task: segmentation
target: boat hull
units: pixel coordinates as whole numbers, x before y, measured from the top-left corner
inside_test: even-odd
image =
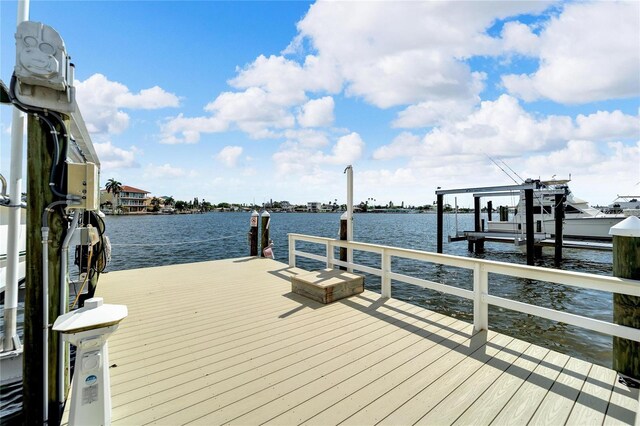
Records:
[[[587,218],[565,218],[563,222],[563,238],[610,241],[612,238],[609,233],[610,228],[624,219],[624,217],[591,217]],[[525,233],[524,224],[511,221],[490,221],[488,224],[488,231],[500,233]],[[534,230],[537,231],[536,226],[538,222],[542,222],[542,227],[541,232],[545,232],[551,236],[555,236],[555,220],[551,219],[542,220],[534,218]]]

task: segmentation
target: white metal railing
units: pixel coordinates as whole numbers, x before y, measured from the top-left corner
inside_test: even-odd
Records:
[[[489,294],[489,273],[536,280],[582,288],[629,295],[640,297],[640,281],[585,273],[566,271],[455,256],[401,248],[298,234],[289,234],[289,265],[295,268],[297,256],[311,259],[326,263],[327,268],[341,266],[381,277],[381,293],[383,297],[391,297],[391,281],[394,280],[473,300],[474,330],[488,330],[488,306],[492,305],[576,326],[610,335],[640,342],[640,329],[633,328],[604,321],[508,299]],[[392,271],[391,261],[392,257],[415,260],[467,269],[473,271],[473,291],[432,281],[414,277]],[[379,254],[381,258],[380,267],[376,268],[336,259],[334,255],[334,248],[343,248]],[[325,245],[326,252],[324,256],[296,250],[296,241],[301,241]]]

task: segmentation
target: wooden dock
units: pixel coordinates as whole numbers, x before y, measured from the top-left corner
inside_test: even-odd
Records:
[[[101,276],[98,294],[108,303],[128,305],[129,315],[108,342],[114,424],[132,425],[155,424],[322,424],[438,424],[542,424],[557,425],[634,424],[638,411],[638,390],[620,384],[614,371],[492,331],[473,334],[471,324],[365,290],[362,294],[326,306],[291,293],[289,277],[303,271],[269,259],[244,258],[114,272]]]

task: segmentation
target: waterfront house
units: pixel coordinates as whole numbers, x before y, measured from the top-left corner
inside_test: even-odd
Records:
[[[307,205],[307,212],[313,212],[315,213],[321,211],[322,203],[320,202],[308,202]]]
[[[120,192],[117,195],[112,192],[110,193],[105,189],[101,190],[100,204],[102,209],[105,213],[116,213],[135,214],[146,213],[147,209],[150,205],[151,198],[149,197],[149,193],[150,192],[127,185],[123,185]]]

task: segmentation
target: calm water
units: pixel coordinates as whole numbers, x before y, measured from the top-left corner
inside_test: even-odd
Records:
[[[112,245],[112,261],[105,272],[120,270],[248,256],[248,236],[250,215],[246,213],[209,213],[197,215],[133,216],[107,216],[105,220]],[[527,315],[490,307],[489,322],[491,329],[561,352],[610,367],[612,342],[611,337]],[[491,293],[516,300],[608,321],[612,321],[612,299],[611,294],[522,279],[493,275],[489,276]],[[436,252],[436,214],[355,214],[354,219],[354,239],[358,241]],[[274,240],[276,260],[288,263],[287,233],[296,233],[334,238],[338,236],[340,214],[273,213],[271,217],[270,236]],[[472,302],[452,296],[393,281],[392,294],[396,298],[467,321],[472,323]],[[471,271],[407,260],[394,259],[393,266],[394,271],[472,290]],[[561,269],[593,273],[610,276],[612,272],[612,253],[565,249]],[[468,253],[466,242],[448,243],[444,241],[444,253],[526,265],[526,256],[510,244],[485,243],[485,254]],[[354,256],[356,263],[379,267],[380,256],[355,251]],[[458,215],[458,230],[473,229],[473,214]],[[456,223],[454,215],[445,215],[445,235],[455,233]],[[324,246],[298,243],[298,249],[324,255]],[[298,257],[298,266],[307,269],[325,267],[319,262]],[[365,284],[368,289],[380,292],[380,278],[366,275]],[[555,268],[551,250],[538,262],[539,266]],[[4,400],[0,417],[19,407],[19,402],[6,405]]]

